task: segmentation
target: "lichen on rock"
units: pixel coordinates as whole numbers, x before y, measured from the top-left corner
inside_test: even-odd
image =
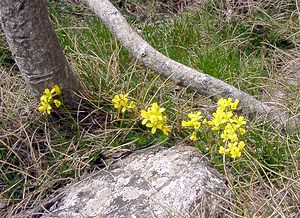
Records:
[[[64,191],[64,196],[59,203],[55,207],[44,213],[42,217],[108,217],[112,218],[127,217],[206,217],[210,216],[217,217],[223,214],[222,208],[226,207],[226,203],[223,199],[230,199],[231,194],[223,176],[210,166],[207,160],[196,148],[183,145],[178,145],[168,149],[155,146],[136,152],[117,162],[93,176],[68,187]]]

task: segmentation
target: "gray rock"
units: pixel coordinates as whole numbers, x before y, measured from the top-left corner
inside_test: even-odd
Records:
[[[209,165],[207,160],[196,148],[188,146],[179,145],[168,149],[157,147],[153,147],[136,152],[129,156],[115,163],[109,168],[103,170],[95,175],[66,188],[64,192],[64,196],[51,207],[42,217],[46,218],[53,217],[68,217],[72,218],[101,217],[117,218],[138,217],[215,217],[223,216],[224,211],[220,208],[226,208],[226,199],[230,199],[230,192],[223,177],[214,169]]]

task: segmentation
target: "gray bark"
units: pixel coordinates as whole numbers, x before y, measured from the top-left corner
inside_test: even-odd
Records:
[[[284,124],[291,124],[285,116],[284,116],[278,111],[259,101],[250,95],[218,79],[212,77],[202,72],[193,69],[170,59],[156,50],[138,35],[129,25],[126,20],[114,6],[107,0],[85,0],[91,10],[95,12],[110,30],[111,32],[130,53],[147,67],[153,70],[160,75],[170,80],[179,85],[191,88],[192,89],[205,96],[209,96],[213,98],[224,98],[231,97],[234,99],[239,99],[241,109],[247,114],[262,118],[270,118],[278,123],[282,126]]]
[[[76,95],[74,95],[74,91],[78,91],[81,89],[81,85],[75,76],[60,46],[53,26],[50,21],[46,5],[44,0],[0,0],[0,22],[17,65],[23,77],[27,83],[32,93],[37,97],[41,96],[44,89],[48,87],[51,88],[55,83],[61,87],[64,97],[64,102],[69,105],[74,103],[77,99]]]

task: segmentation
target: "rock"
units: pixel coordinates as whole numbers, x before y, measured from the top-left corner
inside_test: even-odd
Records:
[[[220,208],[226,208],[226,204],[224,199],[230,199],[231,194],[222,175],[221,175],[209,165],[207,160],[195,147],[179,145],[168,149],[155,146],[136,152],[129,156],[115,163],[110,167],[101,171],[95,175],[68,187],[64,191],[64,196],[55,202],[48,206],[48,212],[43,212],[42,218],[59,217],[77,218],[90,217],[107,217],[111,218],[134,217],[209,217],[218,217],[223,216],[224,211]]]

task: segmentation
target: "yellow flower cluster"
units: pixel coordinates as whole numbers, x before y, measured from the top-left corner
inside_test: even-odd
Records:
[[[213,115],[212,120],[207,122],[212,128],[212,130],[217,131],[217,130],[221,131],[221,137],[226,146],[220,146],[219,153],[222,154],[228,155],[230,154],[232,158],[240,157],[242,152],[245,145],[244,141],[239,141],[239,136],[244,135],[246,131],[243,127],[246,123],[243,116],[233,115],[233,111],[236,110],[239,102],[239,100],[235,100],[233,103],[231,98],[226,99],[220,99],[218,102],[218,106],[217,110]]]
[[[135,105],[133,101],[132,100],[129,104],[129,101],[127,97],[128,97],[128,93],[124,95],[124,94],[115,95],[113,99],[112,98],[112,102],[114,106],[117,110],[122,112],[122,114],[123,112],[124,114],[127,109],[131,109],[135,108]]]
[[[190,113],[189,112],[188,117],[191,119],[187,121],[183,120],[182,123],[182,127],[190,127],[194,129],[194,130],[198,130],[200,128],[201,124],[200,119],[201,121],[202,116],[199,115],[201,115],[201,111],[200,113],[199,111],[194,113]],[[191,134],[190,138],[192,141],[196,141],[198,139],[197,136],[197,131],[193,131],[192,136]]]
[[[239,102],[239,100],[236,100],[236,101],[232,103],[232,99],[231,98],[225,99],[222,98],[218,100],[218,107],[215,113],[212,114],[213,116],[212,120],[207,122],[208,124],[208,125],[212,126],[212,130],[216,130],[214,131],[220,130],[223,124],[227,123],[231,118],[233,115],[232,111],[236,109]]]
[[[38,109],[38,110],[44,114],[50,114],[52,109],[51,104],[53,104],[54,103],[57,108],[61,106],[61,101],[53,98],[56,96],[61,96],[62,93],[61,90],[58,85],[54,85],[50,91],[49,88],[46,88],[43,93],[43,94],[40,98],[40,105]]]
[[[183,120],[181,124],[183,127],[192,129],[193,131],[190,136],[190,140],[194,141],[198,140],[197,134],[199,134],[201,128],[205,127],[213,131],[216,131],[221,143],[225,143],[219,147],[219,153],[225,155],[229,155],[233,158],[240,157],[245,146],[244,141],[240,141],[239,137],[245,134],[246,130],[243,127],[246,123],[243,116],[234,115],[233,111],[237,109],[239,103],[239,99],[232,102],[232,98],[225,99],[221,98],[217,103],[218,107],[215,113],[212,114],[212,119],[208,120],[202,120],[201,111],[192,112],[188,114],[188,120]],[[167,136],[171,131],[171,127],[166,126],[167,116],[164,115],[165,108],[161,107],[156,103],[154,103],[146,110],[141,110],[142,124],[151,129],[151,133],[155,134],[158,128]],[[135,104],[133,101],[129,102],[128,98],[128,94],[120,94],[113,97],[112,102],[115,108],[123,113],[128,109],[135,108]]]
[[[245,147],[245,143],[242,141],[238,142],[230,143],[227,144],[228,149],[227,147],[225,150],[224,146],[220,146],[219,151],[220,154],[226,154],[224,155],[230,154],[232,158],[240,157],[244,147]]]
[[[159,129],[166,135],[171,131],[170,127],[166,126],[166,121],[167,117],[163,115],[163,113],[165,110],[165,108],[159,107],[157,103],[153,103],[151,107],[152,108],[148,108],[147,111],[143,110],[141,110],[141,115],[143,119],[142,122],[142,124],[147,126],[147,127],[151,128],[151,133],[154,134],[158,128]]]
[[[215,113],[212,114],[212,119],[208,122],[205,118],[202,122],[202,124],[207,125],[214,131],[219,131],[222,142],[226,144],[224,146],[220,146],[219,151],[220,154],[229,155],[233,158],[240,157],[242,152],[245,145],[244,141],[239,141],[239,136],[244,135],[246,131],[243,127],[246,123],[243,116],[238,116],[233,114],[233,111],[236,110],[240,100],[235,100],[233,103],[231,98],[225,99],[221,98],[218,102],[218,107]],[[197,139],[197,131],[201,126],[200,120],[202,119],[201,112],[197,112],[188,114],[190,120],[186,121],[182,121],[182,127],[192,127],[194,130],[189,138],[195,142]]]

